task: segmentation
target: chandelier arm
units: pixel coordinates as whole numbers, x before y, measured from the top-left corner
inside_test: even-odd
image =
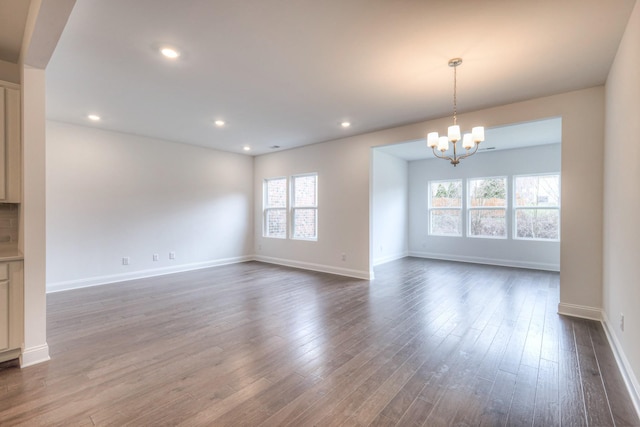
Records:
[[[451,157],[442,155],[439,155],[437,149],[436,151],[436,147],[432,147],[433,153],[436,157],[442,159],[451,161],[455,161]]]
[[[469,152],[465,154],[458,157],[458,160],[461,160],[470,156],[474,154],[478,151],[479,145],[479,143],[476,143],[475,145],[475,149],[471,152]]]

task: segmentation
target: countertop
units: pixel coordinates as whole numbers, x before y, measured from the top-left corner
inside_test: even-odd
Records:
[[[4,248],[0,249],[0,261],[10,261],[23,260],[24,258],[23,254],[16,248]]]

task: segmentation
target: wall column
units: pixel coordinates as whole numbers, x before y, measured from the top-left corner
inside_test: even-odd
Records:
[[[27,366],[50,359],[46,337],[46,223],[45,196],[46,192],[45,169],[45,70],[24,66],[22,78],[23,148],[23,193],[22,218],[24,266],[24,349],[21,359],[21,366]]]

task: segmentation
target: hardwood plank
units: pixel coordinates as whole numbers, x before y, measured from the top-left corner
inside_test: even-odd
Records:
[[[265,425],[282,425],[290,423],[298,424],[298,419],[307,416],[315,416],[314,407],[320,407],[329,412],[335,404],[351,393],[370,377],[380,378],[385,376],[410,354],[415,343],[420,338],[416,336],[416,331],[411,329],[401,334],[389,335],[386,340],[371,346],[367,351],[361,352],[327,377],[325,381],[302,394],[272,416],[265,420]]]
[[[48,340],[52,361],[20,370],[14,362],[0,364],[0,426],[33,425],[234,425],[295,426],[382,425],[386,426],[459,425],[640,425],[601,326],[596,322],[557,316],[559,277],[557,273],[409,258],[377,266],[373,282],[253,262],[244,263],[47,295]]]
[[[543,426],[560,425],[559,387],[558,365],[554,362],[545,359],[541,359],[539,367],[536,388],[535,405],[534,412],[535,414],[533,426]]]
[[[478,376],[493,382],[498,372],[499,366],[504,357],[511,337],[514,331],[514,322],[510,320],[504,320],[499,326],[498,330],[485,357],[479,365],[477,373]]]
[[[401,419],[397,422],[396,426],[416,426],[414,427],[422,426],[424,422],[428,417],[432,410],[433,404],[425,401],[421,399],[415,399],[403,415]]]
[[[484,411],[478,421],[478,425],[485,426],[491,426],[506,425],[511,405],[514,392],[517,375],[501,370],[498,373],[490,393],[488,401]]]
[[[541,357],[543,359],[558,363],[559,361],[559,352],[560,346],[558,338],[558,332],[560,316],[557,313],[557,302],[559,298],[559,288],[557,282],[543,277],[542,280],[548,282],[546,289],[546,310],[544,316],[544,323],[542,340]]]
[[[515,325],[514,330],[511,336],[502,360],[499,366],[500,370],[517,374],[522,358],[524,352],[533,310],[535,299],[535,295],[528,293],[519,312]]]
[[[194,415],[182,421],[177,425],[186,426],[204,426],[211,425],[217,418],[242,404],[251,398],[261,393],[269,388],[271,384],[264,379],[260,379],[255,382],[247,386],[243,389],[223,399],[215,405],[210,407],[205,408]]]
[[[370,393],[367,399],[353,415],[361,425],[369,425],[378,417],[390,420],[387,416],[381,413],[386,406],[399,392],[420,367],[428,350],[428,346],[423,346],[416,351],[381,384],[375,390]]]
[[[559,368],[560,374],[560,405],[561,425],[582,426],[587,425],[586,410],[581,376],[576,351],[562,351],[560,355],[560,364]]]
[[[535,297],[534,306],[530,316],[530,320],[522,356],[520,363],[537,368],[540,362],[541,354],[543,332],[544,318],[546,311],[546,295],[541,292],[537,292]]]
[[[538,369],[525,365],[521,365],[515,380],[515,385],[514,392],[506,424],[510,426],[531,426],[534,418],[534,406],[530,402],[535,402],[536,396],[536,385],[538,377]]]
[[[640,420],[629,395],[626,391],[626,387],[611,348],[601,324],[593,322],[588,325],[590,334],[594,348],[595,354],[601,373],[608,399],[612,412],[615,424],[619,426],[629,426],[640,425]]]
[[[459,345],[461,339],[453,335],[449,335],[446,339],[442,339],[440,344],[432,346],[422,365],[395,395],[380,413],[386,417],[397,422],[401,419],[420,394],[425,385]]]
[[[405,387],[416,387],[411,391],[416,391],[420,392],[425,386],[425,382],[441,369],[442,364],[446,362],[447,358],[457,349],[461,340],[459,336],[449,335],[443,339],[439,344],[431,346],[430,354],[426,356],[424,364],[421,367],[405,385]],[[319,424],[329,426],[336,426],[341,425],[349,420],[353,423],[359,424],[353,416],[368,398],[371,390],[378,380],[374,375],[363,383],[352,393],[348,397],[344,399],[330,412],[326,414]],[[414,411],[419,412],[432,405],[417,397],[419,393],[406,397],[412,399],[411,405]],[[389,418],[395,417],[391,411],[387,411],[383,414]],[[400,390],[396,396],[402,395],[402,390]]]
[[[451,424],[457,426],[470,426],[477,425],[487,407],[487,402],[493,386],[494,382],[478,376],[477,375],[470,386],[468,395],[460,404],[456,414]]]
[[[498,329],[495,325],[489,325],[477,335],[477,339],[473,339],[472,335],[463,337],[462,349],[454,358],[451,368],[443,378],[445,387],[433,387],[428,391],[437,390],[435,394],[428,394],[424,392],[419,395],[426,400],[435,399],[435,404],[426,421],[427,425],[436,425],[445,424],[450,420],[463,408],[466,413],[466,403],[475,397],[473,387],[477,373],[475,369],[483,359]],[[508,405],[505,410],[508,412]]]
[[[577,344],[577,351],[584,392],[587,420],[590,425],[605,426],[610,426],[614,425],[614,421],[606,392],[604,386],[600,371],[591,342],[588,326],[585,322],[575,322],[574,328],[576,336],[576,342],[582,342],[586,344]],[[581,337],[580,341],[577,336]]]

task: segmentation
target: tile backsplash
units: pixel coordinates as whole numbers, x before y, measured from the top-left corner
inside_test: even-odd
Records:
[[[19,225],[18,227],[19,219],[19,205],[10,203],[0,203],[0,247],[13,246],[17,245],[18,241]]]

